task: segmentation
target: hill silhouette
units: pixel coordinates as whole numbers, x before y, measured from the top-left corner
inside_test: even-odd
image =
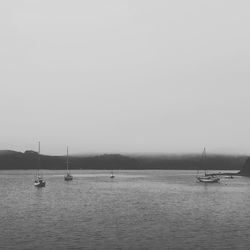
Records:
[[[240,172],[240,175],[245,176],[249,176],[250,178],[250,158],[246,159],[246,160]]]
[[[118,154],[103,154],[105,155],[77,156],[71,156],[69,160],[71,169],[122,169],[126,170],[155,169],[173,169],[192,170],[200,168],[200,155],[187,155],[177,156],[179,155],[151,156],[146,155],[138,156],[134,155],[130,156]],[[23,169],[34,169],[38,167],[38,156],[37,152],[31,151],[19,152],[6,150],[2,150],[0,153],[0,170]],[[202,166],[209,170],[241,170],[243,165],[247,157],[245,156],[212,155],[208,155],[206,159],[206,164]],[[58,156],[40,155],[40,169],[65,169],[66,165],[66,156]]]

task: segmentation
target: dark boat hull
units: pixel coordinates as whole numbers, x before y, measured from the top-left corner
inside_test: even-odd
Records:
[[[67,181],[72,181],[73,180],[73,176],[64,176],[64,180]]]

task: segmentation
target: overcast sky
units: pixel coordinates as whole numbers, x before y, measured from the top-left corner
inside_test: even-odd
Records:
[[[41,152],[49,154],[64,154],[68,144],[71,153],[166,153],[201,152],[205,145],[208,152],[250,154],[250,11],[250,1],[220,0],[201,1],[187,0],[172,1],[162,0],[104,0],[83,1],[79,0],[7,0],[0,4],[0,133],[0,149],[10,149],[23,151],[27,149],[37,150],[37,142],[41,140]]]

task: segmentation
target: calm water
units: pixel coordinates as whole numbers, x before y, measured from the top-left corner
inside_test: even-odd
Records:
[[[33,171],[0,171],[0,249],[157,249],[249,249],[250,243],[250,178],[238,177],[232,179],[223,179],[221,184],[214,184],[206,185],[196,183],[194,179],[195,172],[189,171],[115,171],[116,179],[109,179],[109,171],[73,171],[75,179],[71,182],[66,183],[63,179],[63,171],[44,171],[47,182],[46,188],[38,189],[33,186]]]

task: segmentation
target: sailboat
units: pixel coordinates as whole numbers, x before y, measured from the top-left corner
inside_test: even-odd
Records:
[[[196,177],[197,181],[197,182],[206,183],[217,183],[221,180],[220,179],[218,176],[214,175],[208,175],[205,168],[204,172],[205,170],[204,175],[199,175],[199,169],[198,169]],[[204,148],[201,159],[201,170],[204,165],[206,158],[206,148]]]
[[[45,187],[46,182],[40,174],[39,170],[40,168],[40,141],[38,144],[38,167],[36,173],[35,181],[34,182],[34,186],[39,187],[37,188],[44,187]]]
[[[115,178],[114,173],[113,175],[113,171],[112,170],[110,177],[111,178]]]
[[[70,181],[73,180],[73,176],[70,174],[69,169],[69,159],[68,150],[68,146],[67,149],[67,164],[66,162],[67,166],[67,172],[65,176],[64,177],[65,182],[66,181]]]

